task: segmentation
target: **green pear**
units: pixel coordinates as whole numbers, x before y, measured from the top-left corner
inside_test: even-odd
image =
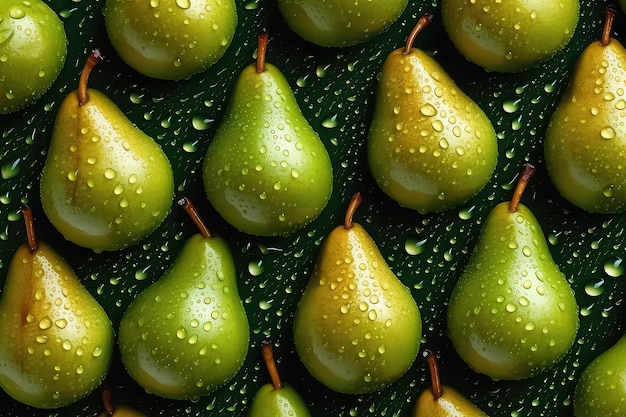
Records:
[[[561,195],[573,204],[589,212],[598,213],[616,213],[626,211],[626,172],[622,169],[623,156],[626,151],[626,127],[622,120],[626,115],[626,102],[623,96],[624,80],[626,76],[626,50],[620,42],[610,36],[615,10],[609,7],[602,39],[592,43],[583,50],[572,73],[568,86],[549,122],[544,141],[545,161],[551,180]]]
[[[352,197],[345,219],[345,224],[337,227],[326,237],[309,281],[296,308],[293,327],[295,345],[298,353],[305,366],[314,377],[328,387],[339,392],[356,394],[374,392],[387,386],[402,376],[415,360],[421,341],[422,322],[419,309],[410,291],[397,277],[390,268],[372,238],[360,224],[352,221],[353,214],[362,200],[358,192]]]
[[[233,377],[241,367],[248,351],[249,329],[247,317],[238,293],[236,271],[231,253],[223,238],[212,236],[189,201],[185,198],[181,203],[201,231],[189,238],[171,266],[162,277],[143,291],[129,306],[123,315],[119,330],[119,343],[122,360],[131,377],[149,393],[172,399],[195,399],[210,393]]]
[[[473,369],[494,379],[516,380],[531,377],[551,367],[565,355],[573,344],[578,328],[578,307],[574,294],[565,277],[553,260],[539,222],[528,208],[520,203],[520,198],[535,170],[532,165],[526,164],[511,201],[498,204],[485,219],[480,235],[466,267],[451,294],[447,314],[449,335],[457,352]]]
[[[371,0],[367,1],[331,0],[278,0],[279,9],[285,21],[292,30],[304,39],[321,46],[334,47],[341,47],[361,43],[371,39],[389,27],[400,16],[407,6],[408,0]]]
[[[27,206],[22,209],[29,242],[19,247],[13,256],[0,299],[0,332],[2,339],[0,346],[0,387],[15,400],[34,407],[47,409],[62,407],[73,403],[86,396],[101,384],[109,369],[114,340],[112,325],[104,310],[81,283],[67,262],[46,243],[35,238],[32,212]]]
[[[489,71],[514,72],[525,70],[549,58],[568,44],[576,29],[579,17],[579,0],[560,0],[556,1],[536,0],[484,0],[480,1],[470,0],[441,0],[441,11],[444,27],[452,42],[465,58]]]
[[[626,413],[626,335],[623,335],[616,344],[593,360],[585,369],[578,380],[574,395],[574,417],[623,417]]]
[[[433,352],[426,350],[424,353],[428,364],[431,378],[431,386],[421,393],[416,401],[413,413],[413,417],[487,417],[487,415],[483,412],[465,396],[453,388],[448,386],[441,385],[436,357]]]
[[[71,242],[98,251],[121,249],[138,242],[156,229],[169,212],[173,197],[173,172],[168,159],[157,143],[131,123],[116,105],[100,91],[87,88],[87,80],[94,65],[102,59],[98,51],[93,51],[88,60],[82,74],[78,90],[71,92],[61,104],[55,121],[50,145],[41,177],[41,199],[44,210],[53,225]]]
[[[46,92],[59,75],[64,65],[67,53],[67,38],[62,22],[54,11],[40,0],[1,0],[0,5],[0,114],[12,113],[32,104]]]
[[[256,65],[250,65],[243,70],[236,82],[226,114],[207,150],[203,166],[203,176],[205,191],[211,203],[223,218],[236,228],[246,233],[265,236],[286,235],[305,226],[319,216],[330,198],[333,182],[330,157],[319,137],[304,117],[287,81],[277,67],[265,62],[267,33],[259,35]]]
[[[374,178],[383,191],[402,206],[416,210],[421,213],[445,211],[466,201],[478,193],[490,179],[497,162],[497,141],[495,131],[489,119],[477,104],[460,90],[437,62],[428,53],[412,47],[415,37],[431,20],[433,16],[427,15],[420,19],[408,38],[405,47],[393,51],[387,58],[382,68],[376,96],[375,108],[368,139],[368,163]]]
[[[111,391],[109,387],[104,387],[102,390],[102,397],[103,405],[105,410],[98,417],[147,417],[146,415],[130,407],[122,405],[123,406],[113,407],[111,399]]]
[[[291,386],[282,382],[274,359],[272,345],[269,343],[264,343],[262,347],[262,352],[264,361],[272,382],[262,386],[253,398],[248,417],[310,417],[311,415],[306,404],[296,390]]]
[[[233,40],[237,25],[237,12],[234,0],[107,0],[103,11],[107,34],[118,55],[129,65],[140,73],[153,78],[172,80],[187,78],[208,68],[221,58]]]

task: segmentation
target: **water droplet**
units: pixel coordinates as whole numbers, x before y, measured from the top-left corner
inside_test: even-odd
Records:
[[[0,174],[2,178],[6,180],[12,178],[16,177],[20,173],[20,169],[19,165],[22,159],[18,158],[11,162],[7,162],[2,164],[0,168]]]
[[[518,111],[519,110],[519,106],[521,99],[518,99],[514,100],[507,100],[503,102],[503,110],[508,113],[514,113]]]
[[[24,10],[24,9],[17,7],[13,7],[9,12],[9,16],[14,19],[20,19],[24,18],[26,14]]]
[[[337,124],[337,119],[338,115],[335,114],[326,118],[322,121],[321,125],[326,128],[331,129],[336,127],[338,123]]]
[[[602,279],[601,281],[595,282],[589,282],[585,284],[585,293],[590,296],[595,297],[600,295],[604,293],[605,291],[604,282]]]
[[[258,276],[262,274],[264,272],[265,268],[262,261],[250,261],[248,266],[248,270],[251,275],[254,276]]]
[[[425,249],[424,245],[426,242],[426,240],[419,240],[415,237],[410,237],[405,240],[405,251],[410,255],[418,255],[424,252]]]
[[[604,270],[607,275],[611,277],[619,277],[623,275],[624,271],[624,266],[622,263],[622,259],[618,257],[611,257],[604,262]]]
[[[195,115],[192,119],[192,125],[196,130],[200,131],[207,130],[210,126],[214,119],[210,119],[200,115]]]
[[[14,33],[13,29],[2,29],[4,30],[0,30],[0,45],[10,40],[12,37]],[[5,57],[7,57],[1,61],[5,63],[9,56],[3,55],[3,59]]]
[[[190,0],[176,0],[176,5],[182,9],[189,9],[191,6]]]
[[[426,104],[425,104],[420,108],[420,112],[425,116],[430,117],[435,116],[437,113],[437,109],[432,105],[428,103]]]
[[[616,137],[616,133],[614,129],[610,126],[605,126],[607,127],[602,128],[600,132],[601,137],[608,140],[613,139]]]

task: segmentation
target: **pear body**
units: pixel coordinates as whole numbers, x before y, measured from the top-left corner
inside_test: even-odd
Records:
[[[208,68],[221,58],[231,43],[237,27],[237,12],[234,0],[198,0],[190,1],[168,0],[151,1],[135,0],[107,0],[103,11],[108,37],[119,56],[129,65],[140,73],[153,78],[172,80],[187,78]]]
[[[41,178],[41,200],[45,213],[55,227],[69,240],[78,245],[100,251],[121,249],[136,243],[155,230],[169,212],[173,197],[174,182],[172,169],[165,154],[156,142],[131,123],[115,104],[98,90],[88,89],[89,101],[80,107],[76,91],[70,93],[60,106],[53,130],[51,141]]]
[[[441,14],[445,29],[457,49],[469,60],[490,71],[515,72],[525,70],[550,57],[565,46],[574,34],[578,22],[580,5],[578,0],[547,1],[543,0],[484,0],[479,2],[472,0],[441,0]]]
[[[278,0],[279,9],[284,19],[292,30],[304,39],[321,46],[334,47],[339,47],[362,43],[377,35],[391,25],[402,13],[407,6],[408,0],[372,0],[364,2],[357,2],[342,0]]]
[[[622,336],[616,344],[593,360],[585,369],[578,380],[574,396],[574,417],[593,417],[597,416],[608,417],[618,417],[626,415],[626,336]]]
[[[383,65],[376,95],[376,104],[368,139],[368,161],[372,174],[382,190],[401,205],[423,213],[445,211],[469,199],[479,192],[490,179],[497,162],[497,141],[494,129],[489,119],[477,104],[457,87],[454,82],[433,58],[423,51],[414,48],[406,55],[401,50],[395,50],[387,58]]]
[[[252,402],[248,417],[310,417],[311,415],[306,404],[298,393],[292,386],[285,384],[280,388],[276,388],[270,383],[262,386],[256,394]]]
[[[420,312],[409,290],[392,272],[372,239],[362,226],[355,222],[350,229],[338,226],[326,238],[307,286],[297,307],[294,320],[294,339],[298,354],[311,374],[330,389],[346,393],[363,393],[372,392],[383,388],[402,376],[414,361],[420,347],[422,326]]]
[[[12,113],[32,104],[43,95],[57,78],[63,67],[67,53],[67,39],[63,24],[60,19],[53,10],[40,0],[34,0],[27,2],[19,0],[3,0],[0,4],[0,55],[2,59],[0,69],[0,114]]]
[[[289,234],[314,220],[325,207],[332,192],[332,167],[329,155],[318,135],[307,122],[298,106],[289,84],[277,67],[267,63],[265,71],[259,73],[253,65],[246,67],[237,80],[227,112],[208,148],[203,165],[203,177],[205,190],[209,200],[222,217],[239,230],[250,234],[268,236]]]
[[[0,385],[13,399],[37,408],[59,408],[75,402],[84,397],[100,385],[108,372],[114,341],[113,328],[104,310],[80,282],[68,264],[46,242],[39,242],[37,249],[33,252],[25,245],[18,248],[11,262],[0,302],[0,332],[3,336],[0,345]]]
[[[455,348],[461,357],[475,370],[496,379],[524,379],[535,375],[552,366],[567,353],[575,338],[578,326],[578,308],[574,294],[567,281],[552,258],[538,221],[527,207],[521,204],[516,212],[509,212],[509,203],[499,203],[487,217],[477,243],[466,267],[451,294],[448,310],[448,332]]]
[[[187,241],[172,265],[161,278],[144,290],[129,306],[123,316],[119,330],[119,342],[122,360],[130,375],[149,393],[172,399],[194,399],[211,392],[233,377],[240,368],[247,354],[249,339],[249,327],[247,317],[238,293],[234,263],[230,252],[223,239],[217,237],[205,238],[197,233]]]
[[[124,406],[120,406],[115,408],[112,415],[110,415],[106,412],[101,413],[99,417],[147,417],[146,415],[130,407]]]
[[[448,386],[442,386],[443,392],[442,396],[436,399],[431,388],[426,388],[419,396],[414,407],[413,417],[487,417],[487,415],[482,411],[465,396],[453,388]]]
[[[626,128],[622,122],[625,101],[620,93],[626,86],[626,51],[621,43],[615,39],[611,39],[605,47],[598,41],[592,43],[582,52],[572,73],[569,84],[551,118],[545,136],[544,147],[546,164],[550,178],[562,196],[575,205],[587,211],[595,213],[618,213],[626,210],[626,172],[621,168],[623,156],[626,152]]]

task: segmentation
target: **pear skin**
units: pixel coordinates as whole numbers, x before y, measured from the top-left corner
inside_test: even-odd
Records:
[[[173,172],[165,153],[155,141],[131,123],[116,105],[100,91],[86,88],[87,78],[93,66],[102,59],[97,52],[91,54],[84,69],[79,89],[70,93],[59,107],[47,156],[41,178],[41,199],[44,210],[51,222],[67,239],[80,246],[100,251],[121,249],[138,242],[156,229],[169,212],[173,197]]]
[[[565,277],[553,260],[539,222],[527,207],[518,202],[535,168],[527,164],[511,201],[498,204],[485,219],[482,230],[468,263],[452,292],[448,308],[448,333],[457,352],[473,369],[494,379],[515,380],[529,378],[551,367],[565,355],[573,344],[578,328],[578,308],[575,296]]]
[[[35,239],[30,208],[24,207],[23,212],[29,236],[29,242],[19,247],[13,256],[0,299],[0,332],[3,336],[0,345],[0,387],[16,400],[34,407],[47,409],[58,408],[71,404],[86,396],[101,384],[108,372],[113,349],[114,335],[112,325],[104,310],[82,284],[66,261],[50,245]]]
[[[393,273],[371,237],[362,226],[352,221],[352,214],[362,199],[358,193],[353,197],[347,213],[345,224],[337,227],[326,237],[311,276],[297,307],[294,320],[294,339],[298,354],[311,374],[330,389],[345,393],[365,393],[380,390],[402,376],[415,360],[420,344],[422,325],[419,309],[409,290]]]
[[[490,120],[478,105],[458,87],[445,71],[429,54],[412,46],[414,38],[431,20],[433,16],[427,15],[420,19],[410,35],[404,48],[395,50],[388,56],[383,65],[376,93],[375,109],[368,137],[368,163],[373,176],[382,190],[402,206],[416,210],[421,213],[446,211],[466,201],[478,193],[490,179],[496,165],[498,152],[496,134]]]
[[[615,11],[609,7],[602,39],[588,45],[581,54],[572,73],[568,86],[560,102],[551,117],[546,133],[544,144],[545,160],[550,178],[561,195],[571,203],[589,212],[596,213],[619,213],[626,211],[626,171],[622,168],[623,156],[626,152],[626,127],[622,121],[625,114],[626,102],[620,92],[626,88],[626,50],[620,42],[610,36]]]

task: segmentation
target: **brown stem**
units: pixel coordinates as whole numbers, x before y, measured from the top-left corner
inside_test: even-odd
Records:
[[[114,414],[114,410],[111,401],[111,391],[110,387],[106,386],[104,386],[101,391],[101,396],[103,405],[106,415],[111,416]]]
[[[104,57],[99,49],[94,49],[89,56],[84,66],[79,80],[78,91],[78,96],[79,106],[83,106],[85,104],[89,101],[89,97],[87,92],[89,75],[95,66],[103,61]]]
[[[356,210],[361,203],[363,199],[359,191],[352,196],[352,197],[345,215],[344,226],[345,229],[349,229],[352,228],[353,222],[353,216]]]
[[[264,72],[266,68],[265,65],[266,54],[268,39],[268,33],[265,31],[258,35],[257,57],[256,64],[256,73],[260,73]]]
[[[443,390],[441,385],[440,378],[436,356],[433,352],[429,350],[425,350],[424,355],[426,359],[429,368],[429,372],[431,377],[431,386],[435,401],[436,401],[443,395]]]
[[[265,364],[270,376],[272,383],[272,385],[275,390],[282,389],[282,384],[280,378],[273,355],[273,351],[272,344],[266,341],[262,345],[262,353]]]
[[[607,46],[610,42],[611,36],[611,32],[616,13],[615,8],[610,5],[605,9],[605,23],[600,44],[603,47]]]
[[[34,226],[33,214],[31,209],[28,205],[23,205],[21,209],[22,215],[25,222],[25,225],[27,237],[27,241],[30,251],[33,252],[37,249],[38,245],[35,233]]]
[[[529,181],[537,169],[530,163],[526,163],[516,187],[512,198],[509,205],[509,212],[513,213],[517,211],[520,201],[521,197],[525,190],[527,186]]]
[[[410,53],[417,35],[421,32],[421,30],[432,22],[434,16],[431,14],[426,14],[420,18],[413,29],[410,33],[408,37],[404,48],[402,52],[403,55],[406,55]]]
[[[179,205],[183,207],[183,208],[191,218],[194,222],[199,230],[200,234],[205,238],[211,238],[211,234],[208,228],[197,211],[195,207],[190,200],[186,196],[179,201]]]

